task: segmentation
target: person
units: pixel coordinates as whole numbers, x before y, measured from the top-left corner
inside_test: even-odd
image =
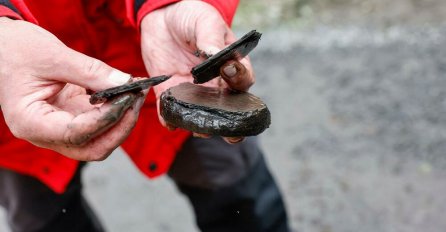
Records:
[[[2,118],[0,126],[0,204],[6,209],[9,226],[13,232],[32,231],[105,231],[81,194],[82,186],[80,175],[86,161],[99,161],[107,158],[114,149],[121,145],[141,172],[151,178],[167,173],[192,204],[199,229],[203,231],[289,231],[285,207],[279,190],[269,171],[255,138],[224,138],[195,134],[166,125],[157,112],[158,97],[166,89],[179,83],[191,80],[190,69],[204,60],[203,56],[214,54],[237,39],[229,28],[238,0],[219,1],[215,0],[191,1],[165,0],[132,1],[106,0],[84,1],[60,0],[33,1],[19,0],[1,0],[0,5],[0,100]],[[143,77],[153,75],[172,74],[173,78],[147,92],[123,95],[99,106],[93,106],[88,103],[89,93],[120,85],[133,80],[132,76]],[[222,78],[209,82],[208,86],[221,86],[246,91],[254,82],[254,74],[249,59],[228,62],[223,69]],[[244,72],[237,72],[236,66],[245,68]]]

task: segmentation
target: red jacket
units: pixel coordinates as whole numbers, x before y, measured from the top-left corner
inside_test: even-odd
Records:
[[[141,7],[139,0],[87,0],[48,0],[44,1],[20,0],[9,0],[10,4],[0,5],[0,16],[6,16],[17,19],[23,19],[37,24],[54,34],[68,46],[78,51],[101,60],[118,69],[136,76],[143,76],[147,75],[142,59],[138,31],[139,21],[148,13],[163,6],[179,1],[177,0],[147,0]],[[154,177],[165,173],[169,168],[178,150],[189,135],[186,131],[178,130],[171,132],[162,127],[158,120],[154,94],[151,90],[141,111],[139,121],[129,137],[122,146],[139,169],[147,176]],[[11,133],[5,123],[0,110],[0,167],[11,169],[17,172],[35,177],[58,193],[63,193],[74,174],[79,162],[50,150],[39,148],[26,141],[15,138]],[[227,23],[230,24],[239,0],[203,0],[214,6],[221,14]]]

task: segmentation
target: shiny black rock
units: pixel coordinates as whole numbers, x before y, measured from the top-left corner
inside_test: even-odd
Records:
[[[192,68],[191,72],[193,76],[195,84],[199,84],[207,82],[220,75],[220,67],[230,60],[239,60],[249,54],[257,45],[260,39],[262,34],[256,31],[257,30],[252,30],[241,38],[224,49],[193,68]]]
[[[103,103],[117,96],[121,95],[125,93],[137,93],[148,88],[159,84],[169,79],[171,76],[162,75],[164,76],[159,76],[128,83],[123,85],[111,88],[101,91],[95,93],[91,95],[89,100],[91,104],[98,104]]]
[[[265,104],[257,97],[249,93],[243,92],[234,92],[227,89],[206,87],[189,83],[183,83],[166,91],[161,95],[160,104],[160,111],[162,116],[166,122],[174,126],[198,133],[224,136],[229,137],[251,136],[259,134],[269,127],[271,120],[270,112]]]

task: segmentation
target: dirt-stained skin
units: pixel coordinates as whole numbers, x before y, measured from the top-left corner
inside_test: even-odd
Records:
[[[139,94],[128,93],[115,98],[112,102],[110,106],[107,110],[107,113],[102,117],[97,120],[98,123],[93,127],[90,125],[76,125],[72,124],[68,125],[68,129],[72,132],[71,135],[77,135],[75,136],[68,136],[66,140],[68,145],[81,146],[94,137],[102,133],[112,127],[116,122],[120,120],[128,108],[129,109],[137,99]],[[72,133],[76,131],[80,131],[82,133]]]

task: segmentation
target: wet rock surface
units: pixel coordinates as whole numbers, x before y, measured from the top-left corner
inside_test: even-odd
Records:
[[[191,72],[194,79],[194,83],[198,84],[207,82],[216,77],[220,75],[220,69],[227,61],[232,60],[238,60],[244,57],[250,53],[257,45],[261,37],[261,33],[254,30],[252,30],[241,38],[219,52],[215,55],[209,54],[206,55],[213,55],[202,63],[192,68]]]
[[[243,92],[234,92],[224,88],[213,88],[196,85],[189,83],[184,83],[166,90],[162,95],[160,101],[160,108],[161,114],[165,121],[174,126],[198,133],[230,137],[251,136],[259,134],[265,130],[270,125],[271,119],[270,113],[266,105],[257,97],[249,93]]]

